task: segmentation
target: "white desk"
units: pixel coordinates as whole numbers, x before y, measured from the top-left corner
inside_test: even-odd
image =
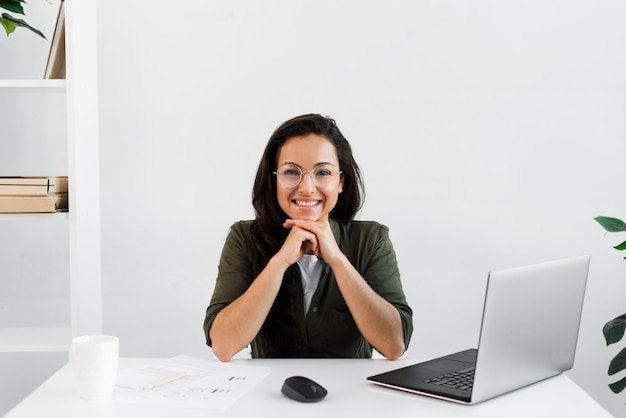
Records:
[[[235,404],[221,413],[205,410],[182,408],[168,408],[111,401],[86,401],[77,397],[71,368],[67,364],[5,416],[7,418],[60,417],[65,418],[148,417],[152,418],[167,417],[212,417],[227,416],[231,418],[269,416],[303,418],[329,418],[338,416],[387,418],[396,417],[490,417],[494,418],[531,417],[564,417],[599,418],[612,416],[568,378],[564,374],[473,406],[460,405],[376,386],[366,381],[367,376],[401,367],[416,362],[405,360],[391,362],[384,360],[333,359],[329,360],[308,359],[282,360],[232,360],[239,365],[249,365],[271,366],[272,373]],[[294,375],[301,375],[311,378],[327,388],[329,392],[325,399],[317,403],[300,403],[286,398],[280,391],[284,379]],[[156,359],[120,359],[120,368],[151,363]]]

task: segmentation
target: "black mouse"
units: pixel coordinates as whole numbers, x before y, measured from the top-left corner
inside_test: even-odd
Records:
[[[327,394],[327,390],[317,383],[303,376],[292,376],[285,380],[281,389],[281,392],[291,399],[302,402],[316,402],[322,400]]]

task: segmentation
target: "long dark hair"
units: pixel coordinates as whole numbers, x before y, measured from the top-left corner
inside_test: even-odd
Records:
[[[287,216],[280,207],[277,198],[277,190],[276,179],[273,173],[277,168],[279,151],[285,142],[294,137],[314,134],[329,139],[335,147],[343,180],[343,186],[336,205],[329,214],[331,218],[339,220],[352,220],[361,208],[364,198],[364,188],[359,168],[353,156],[351,146],[341,132],[332,118],[316,114],[307,114],[290,119],[277,128],[270,138],[260,161],[252,193],[252,202],[255,213],[255,221],[251,230],[251,238],[254,250],[254,277],[258,276],[270,260],[278,251],[284,242],[289,232],[282,225]],[[299,351],[301,343],[296,325],[292,301],[295,290],[295,281],[300,279],[298,268],[294,263],[287,271],[275,302],[261,330],[261,336],[271,351],[263,354],[273,357],[291,357]]]

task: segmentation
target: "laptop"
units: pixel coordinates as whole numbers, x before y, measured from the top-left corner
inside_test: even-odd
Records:
[[[590,255],[571,258],[491,272],[488,276],[478,347],[410,366],[367,377],[368,381],[378,385],[464,404],[475,404],[559,374],[573,367],[590,259]]]

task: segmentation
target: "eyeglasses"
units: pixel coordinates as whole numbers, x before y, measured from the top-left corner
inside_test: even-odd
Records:
[[[281,166],[274,173],[281,185],[287,188],[295,188],[301,183],[303,176],[306,173],[310,174],[316,186],[322,188],[327,188],[337,183],[337,180],[342,173],[342,171],[338,171],[333,165],[325,164],[317,165],[313,170],[304,171],[297,165],[288,163]]]

